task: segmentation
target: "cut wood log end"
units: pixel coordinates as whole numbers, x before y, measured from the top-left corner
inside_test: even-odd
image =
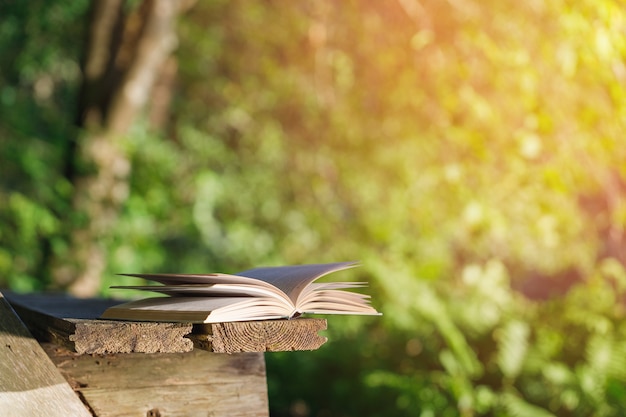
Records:
[[[325,319],[307,319],[258,321],[242,322],[218,323],[195,326],[193,333],[189,336],[194,342],[197,348],[220,353],[259,352],[313,350],[317,349],[327,341],[327,337],[321,336],[317,332],[327,329],[327,323]]]
[[[146,353],[164,353],[187,352],[193,350],[193,342],[185,337],[192,329],[192,324],[183,323],[122,322],[114,322],[98,320],[90,320],[76,323],[76,329],[74,334],[69,336],[70,341],[74,342],[74,348],[77,353],[84,354],[129,353],[133,352]]]

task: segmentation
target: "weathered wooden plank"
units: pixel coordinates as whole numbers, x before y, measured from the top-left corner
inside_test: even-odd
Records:
[[[326,320],[313,318],[289,320],[277,320],[192,325],[188,323],[165,323],[101,320],[97,319],[103,311],[118,301],[95,299],[78,299],[60,295],[49,295],[45,294],[25,295],[9,293],[7,297],[25,323],[38,340],[58,344],[78,353],[92,354],[141,352],[146,353],[170,353],[192,351],[194,343],[197,348],[214,352],[223,352],[227,353],[302,350],[313,350],[319,348],[328,339],[318,335],[318,331],[326,329]]]
[[[63,417],[72,416],[91,416],[91,414],[61,375],[37,342],[30,334],[1,293],[0,294],[0,415],[4,416],[27,417],[37,417],[42,415]]]
[[[102,320],[97,319],[105,309],[120,301],[96,299],[79,299],[63,295],[29,294],[30,295],[9,293],[7,298],[21,318],[38,340],[45,342],[53,342],[79,353],[95,354],[140,352],[153,353],[187,352],[193,350],[193,343],[184,336],[191,332],[193,326],[188,323],[157,323]]]
[[[265,363],[262,353],[243,353],[231,355],[212,354],[201,350],[186,353],[152,354],[79,355],[50,344],[43,344],[45,350],[70,383],[80,394],[99,417],[112,416],[218,416],[268,416],[268,408]]]
[[[197,347],[210,351],[228,353],[258,351],[271,351],[313,350],[318,348],[327,341],[326,337],[319,336],[318,332],[327,328],[327,322],[323,319],[301,319],[221,323],[196,325],[192,334],[187,336],[193,340]]]

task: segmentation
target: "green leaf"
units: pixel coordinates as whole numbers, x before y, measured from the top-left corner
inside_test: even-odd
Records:
[[[501,397],[502,405],[506,411],[508,417],[556,417],[555,415],[545,409],[532,404],[515,394],[511,393],[504,393]]]
[[[497,362],[502,372],[507,378],[514,379],[520,374],[527,354],[529,341],[530,329],[528,324],[521,321],[514,320],[509,322],[502,328],[497,330],[495,335],[498,346]]]

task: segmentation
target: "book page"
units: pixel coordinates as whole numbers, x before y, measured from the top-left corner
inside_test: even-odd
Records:
[[[358,293],[340,290],[333,290],[319,289],[311,292],[301,300],[302,304],[298,306],[298,312],[302,313],[325,314],[350,314],[373,315],[382,315],[378,312],[370,305],[370,296]]]
[[[126,289],[162,293],[174,297],[271,297],[276,299],[282,303],[288,308],[295,309],[295,305],[291,301],[281,290],[272,286],[268,286],[244,284],[182,284],[178,285],[164,285],[130,286],[112,286],[109,288],[118,289]]]
[[[166,285],[202,284],[208,285],[211,284],[241,284],[263,286],[271,289],[272,285],[258,280],[253,277],[247,277],[239,275],[234,275],[221,273],[201,274],[178,274],[156,273],[147,273],[143,274],[118,274],[120,275],[141,278],[157,282]],[[127,288],[127,286],[116,286],[116,288]]]
[[[236,274],[237,276],[255,278],[270,284],[280,289],[296,304],[298,298],[303,290],[312,282],[321,277],[330,273],[354,267],[358,265],[356,262],[341,262],[337,263],[300,265],[290,266],[266,267],[256,268],[240,272]]]
[[[133,301],[108,308],[100,318],[127,320],[206,323],[255,320],[272,319],[290,317],[293,313],[292,308],[274,298],[248,297],[227,297],[223,298],[205,297],[157,297]]]

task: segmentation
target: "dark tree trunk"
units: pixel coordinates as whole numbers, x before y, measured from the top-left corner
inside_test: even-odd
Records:
[[[131,164],[124,150],[123,141],[131,126],[141,115],[158,75],[176,45],[175,20],[180,10],[180,2],[176,0],[145,0],[134,10],[126,12],[124,0],[93,0],[90,27],[83,67],[84,78],[80,96],[77,123],[81,131],[68,152],[67,175],[73,186],[72,217],[67,219],[69,247],[61,253],[56,253],[51,266],[51,272],[54,284],[80,296],[89,296],[98,292],[107,257],[104,241],[117,220],[119,212],[129,193],[128,181],[131,169]]]

